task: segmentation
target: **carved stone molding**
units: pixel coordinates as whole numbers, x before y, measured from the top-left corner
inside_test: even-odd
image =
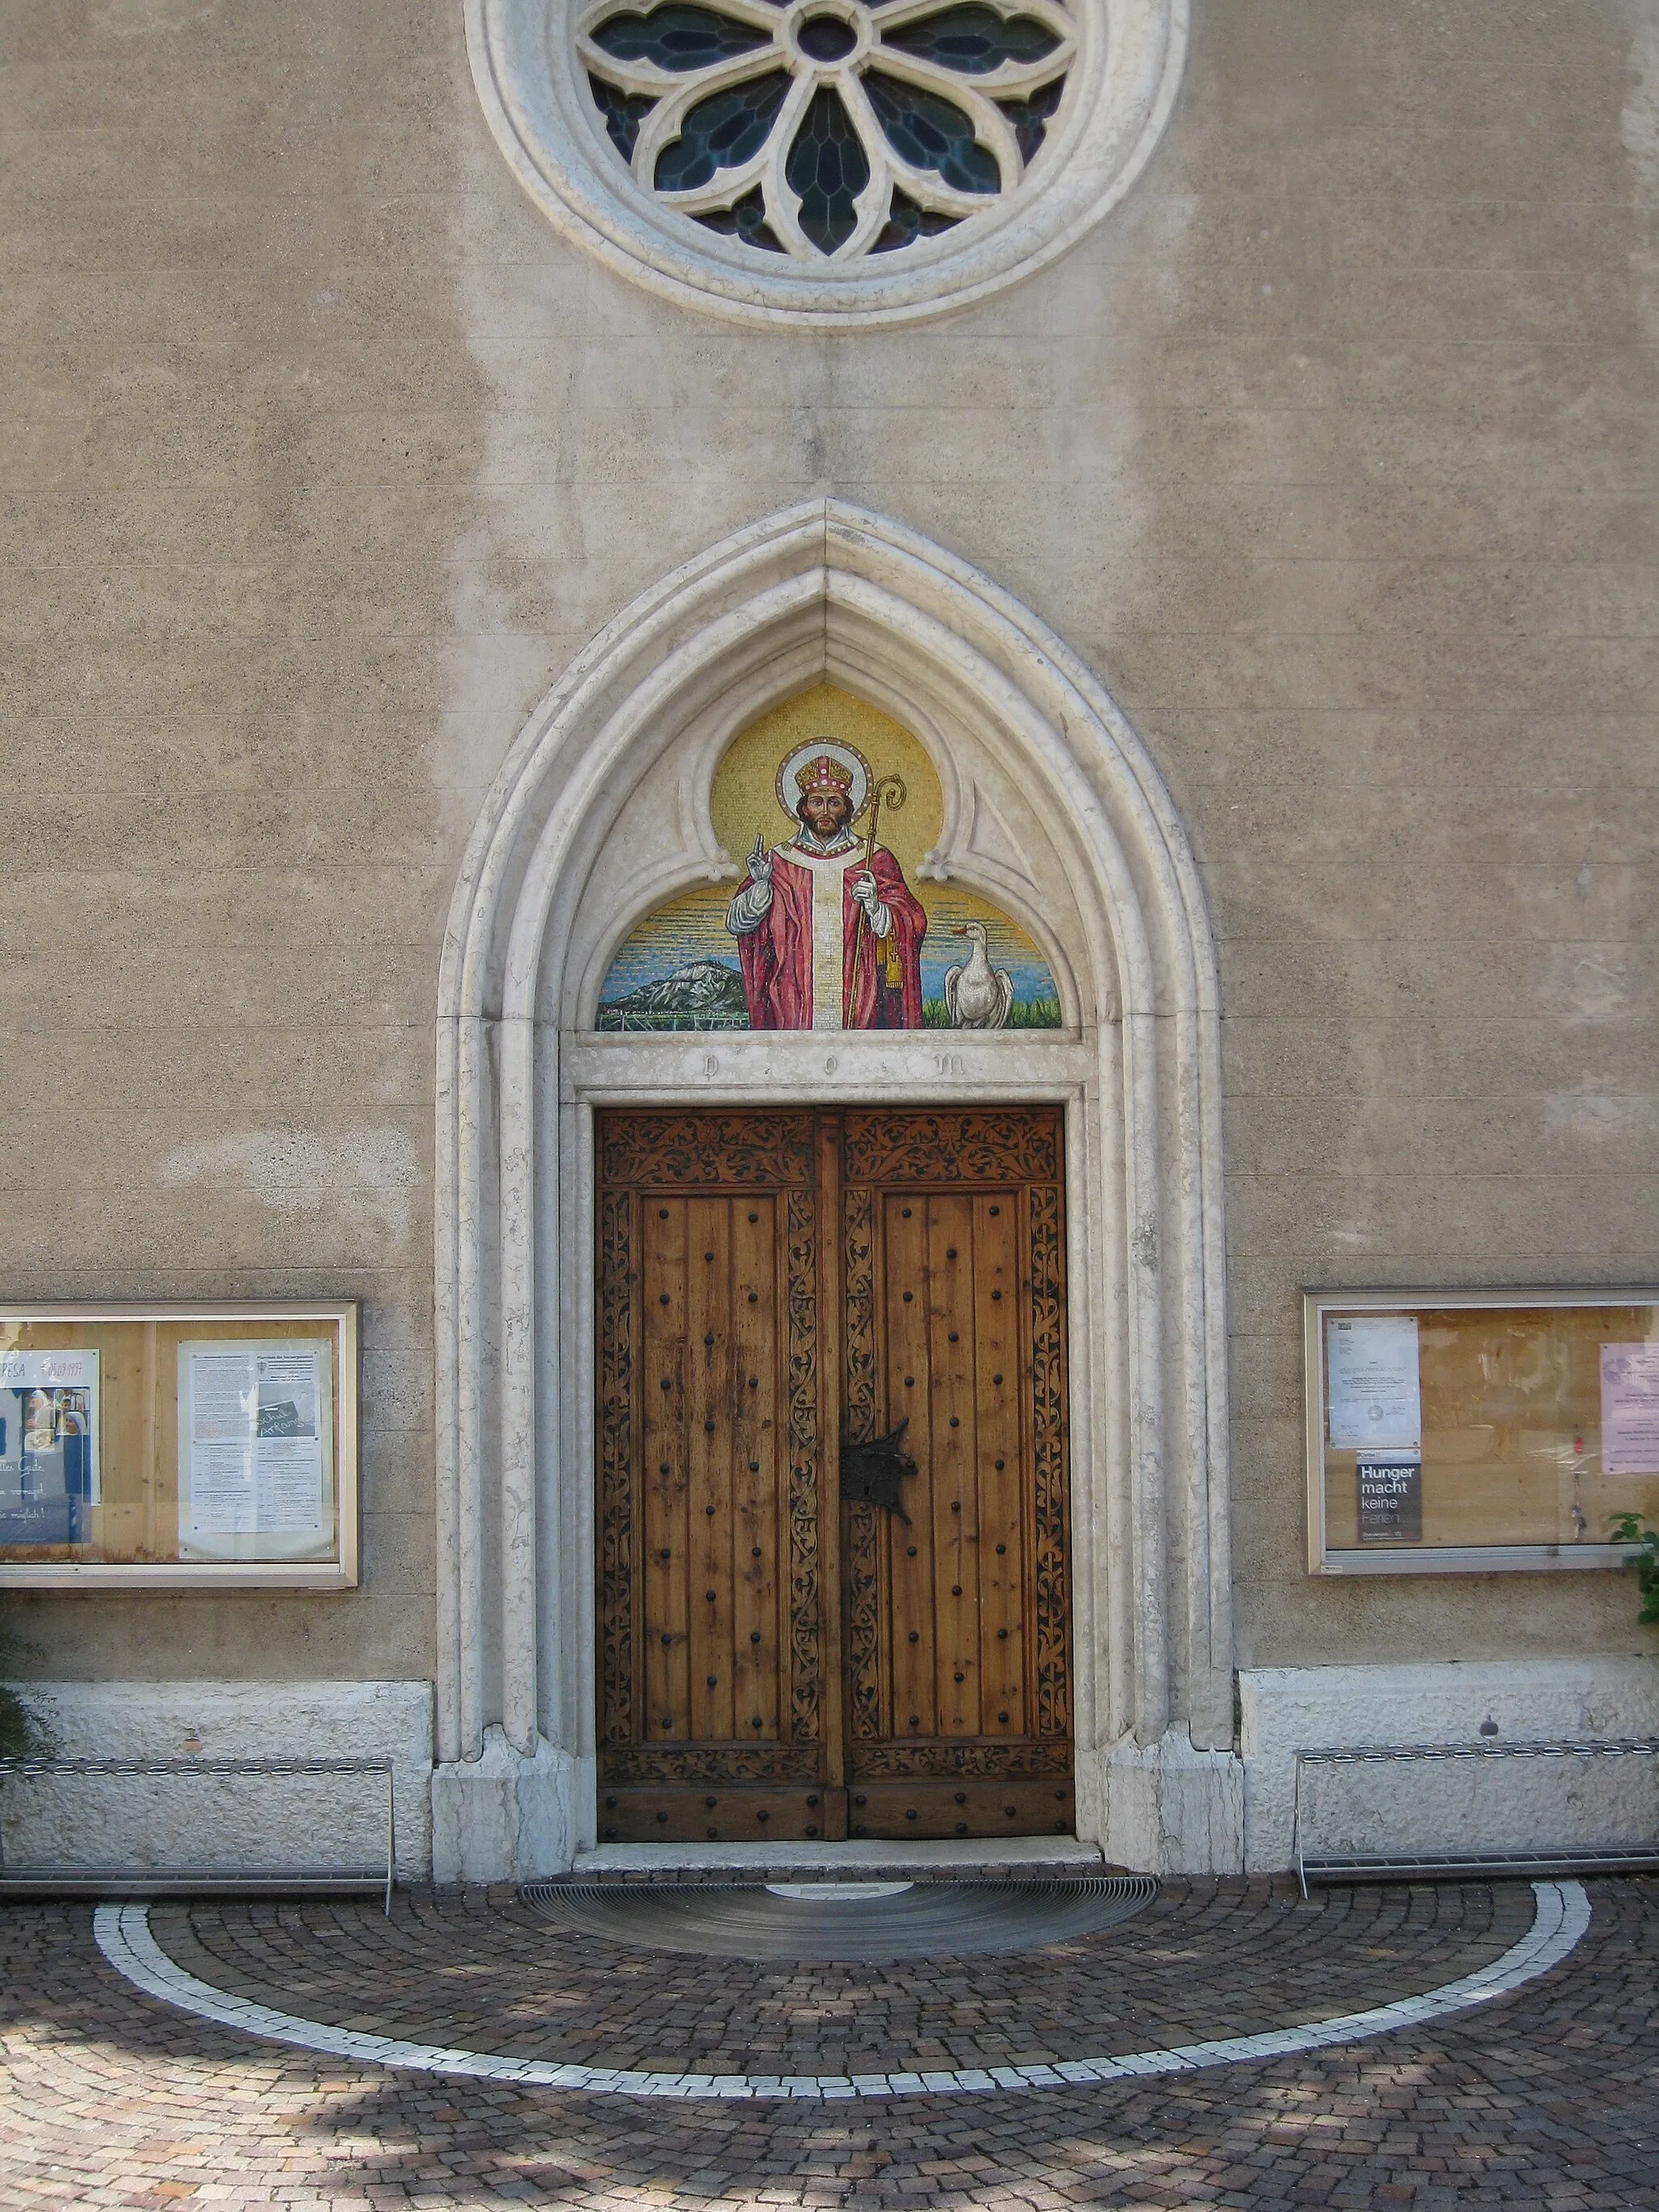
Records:
[[[1066,1141],[1019,1178],[1058,1194],[1072,1353],[1043,1370],[1050,1435],[1068,1438],[1072,1515],[1050,1571],[1070,1577],[1074,1638],[1070,1714],[1079,1829],[1127,1863],[1164,1778],[1204,1802],[1158,1863],[1168,1869],[1230,1864],[1232,1688],[1218,988],[1206,902],[1185,832],[1155,764],[1092,671],[1029,610],[957,556],[883,517],[820,499],[746,527],[653,585],[575,656],[514,741],[474,830],[446,931],[437,1038],[437,1692],[444,1788],[468,1786],[488,1743],[523,1768],[512,1814],[528,1866],[544,1833],[590,1834],[605,1630],[592,1605],[606,1535],[594,1488],[606,1408],[640,1348],[604,1326],[596,1279],[624,1224],[597,1202],[592,1109],[744,1119],[817,1100],[856,1115],[878,1098],[951,1118],[964,1164],[1004,1103],[1064,1103]],[[758,716],[820,679],[846,685],[917,732],[964,802],[944,867],[1000,896],[980,829],[986,792],[1066,918],[1058,942],[1068,974],[1068,1034],[1003,1053],[1006,1039],[584,1037],[598,977],[642,896],[625,863],[640,842],[632,794],[684,785]],[[708,878],[709,855],[692,835],[658,854],[653,896]],[[844,1186],[871,1190],[906,1164],[873,1136]],[[811,1162],[793,1139],[772,1164],[780,1194],[811,1188]],[[574,1829],[533,1811],[553,1772]],[[678,1171],[701,1177],[706,1156],[687,1145]],[[1036,1267],[1027,1325],[1043,1332]],[[845,1238],[841,1219],[815,1224],[816,1238]],[[508,1841],[495,1879],[520,1864]]]

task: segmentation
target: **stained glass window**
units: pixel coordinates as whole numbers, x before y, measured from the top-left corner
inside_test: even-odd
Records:
[[[857,44],[857,33],[845,18],[826,13],[810,16],[802,22],[796,33],[796,43],[811,59],[822,62],[836,62],[851,53]]]
[[[764,202],[757,186],[735,201],[730,208],[713,210],[696,218],[707,228],[718,233],[738,236],[746,244],[773,253],[782,252],[782,246],[766,222]]]
[[[706,9],[674,2],[658,7],[650,15],[623,14],[607,20],[593,33],[594,41],[608,54],[619,60],[653,62],[658,67],[678,72],[703,69],[723,59],[772,43],[767,33]]]
[[[951,100],[873,70],[864,80],[866,93],[895,151],[914,167],[935,171],[945,183],[962,191],[994,194],[999,188],[1001,175],[994,155],[977,141],[971,118]]]
[[[853,234],[857,221],[856,200],[870,179],[870,165],[838,94],[827,87],[814,93],[785,167],[787,184],[799,198],[799,223],[810,240],[825,254],[832,253]]]
[[[873,253],[896,250],[914,243],[918,237],[932,236],[953,228],[958,219],[922,207],[895,185],[891,193],[887,222],[870,249]]]
[[[1024,100],[1000,100],[997,105],[1013,127],[1023,161],[1029,163],[1046,137],[1047,123],[1058,109],[1064,87],[1059,80]]]
[[[680,136],[664,148],[658,159],[653,180],[659,191],[687,191],[707,184],[718,169],[742,167],[763,146],[787,93],[790,80],[779,72],[713,94],[692,106],[685,115]]]
[[[628,95],[601,78],[590,75],[589,83],[611,140],[626,160],[631,162],[641,125],[657,103],[651,99]]]
[[[964,5],[949,8],[939,14],[895,25],[883,34],[884,45],[969,74],[988,74],[1007,62],[1030,63],[1046,59],[1060,42],[1048,27],[1030,16],[1006,17],[987,5]]]
[[[702,227],[752,251],[809,263],[833,255],[892,254],[953,228],[1018,187],[1061,107],[1077,45],[1071,0],[952,0],[919,10],[914,0],[821,0],[804,10],[750,0],[664,0],[656,7],[618,0],[577,35],[600,125],[638,183]]]

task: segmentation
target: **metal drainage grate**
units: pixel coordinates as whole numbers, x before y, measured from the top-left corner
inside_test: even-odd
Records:
[[[1595,1851],[1526,1852],[1306,1856],[1300,1864],[1305,1884],[1360,1884],[1376,1881],[1477,1880],[1510,1878],[1530,1880],[1608,1873],[1659,1872],[1659,1853],[1632,1848]]]
[[[1024,1951],[1098,1932],[1139,1912],[1158,1894],[1158,1881],[1151,1875],[1120,1875],[1050,1881],[793,1884],[684,1885],[670,1887],[561,1881],[527,1884],[520,1893],[529,1907],[548,1920],[629,1946],[706,1956],[860,1962]],[[805,1888],[842,1894],[787,1894]]]
[[[1421,1852],[1405,1848],[1374,1853],[1309,1851],[1306,1847],[1306,1784],[1313,1771],[1390,1765],[1458,1764],[1471,1782],[1524,1762],[1638,1758],[1651,1762],[1659,1757],[1659,1739],[1605,1739],[1584,1741],[1485,1740],[1476,1742],[1332,1747],[1300,1749],[1295,1754],[1291,1838],[1293,1863],[1304,1898],[1310,1882],[1349,1883],[1388,1880],[1452,1880],[1641,1872],[1659,1869],[1659,1856],[1649,1846],[1565,1847],[1547,1851],[1510,1849],[1492,1851]]]
[[[346,1869],[337,1871],[167,1868],[148,1869],[73,1868],[8,1864],[0,1878],[0,1899],[155,1899],[175,1898],[283,1898],[305,1896],[373,1896],[389,1899],[386,1876],[381,1869]]]

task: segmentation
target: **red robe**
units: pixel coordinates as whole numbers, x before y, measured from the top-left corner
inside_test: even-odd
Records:
[[[876,939],[850,886],[864,869],[858,860],[842,876],[842,1027],[848,1029],[920,1029],[922,1025],[920,948],[927,925],[925,912],[907,885],[898,864],[888,850],[877,847],[870,865],[881,899],[892,915],[892,930],[887,939]],[[813,1027],[813,871],[789,859],[787,847],[772,854],[772,902],[757,928],[738,937],[738,946],[750,1027],[755,1030],[806,1030]]]

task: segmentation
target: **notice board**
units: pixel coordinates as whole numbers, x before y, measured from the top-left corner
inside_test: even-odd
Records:
[[[0,1308],[0,1585],[98,1586],[136,1582],[182,1588],[210,1583],[338,1589],[357,1581],[357,1306],[238,1305]]]
[[[1619,1565],[1626,1553],[1609,1540],[1615,1517],[1630,1511],[1659,1523],[1659,1292],[1537,1291],[1310,1292],[1304,1295],[1310,1571],[1327,1574]]]

